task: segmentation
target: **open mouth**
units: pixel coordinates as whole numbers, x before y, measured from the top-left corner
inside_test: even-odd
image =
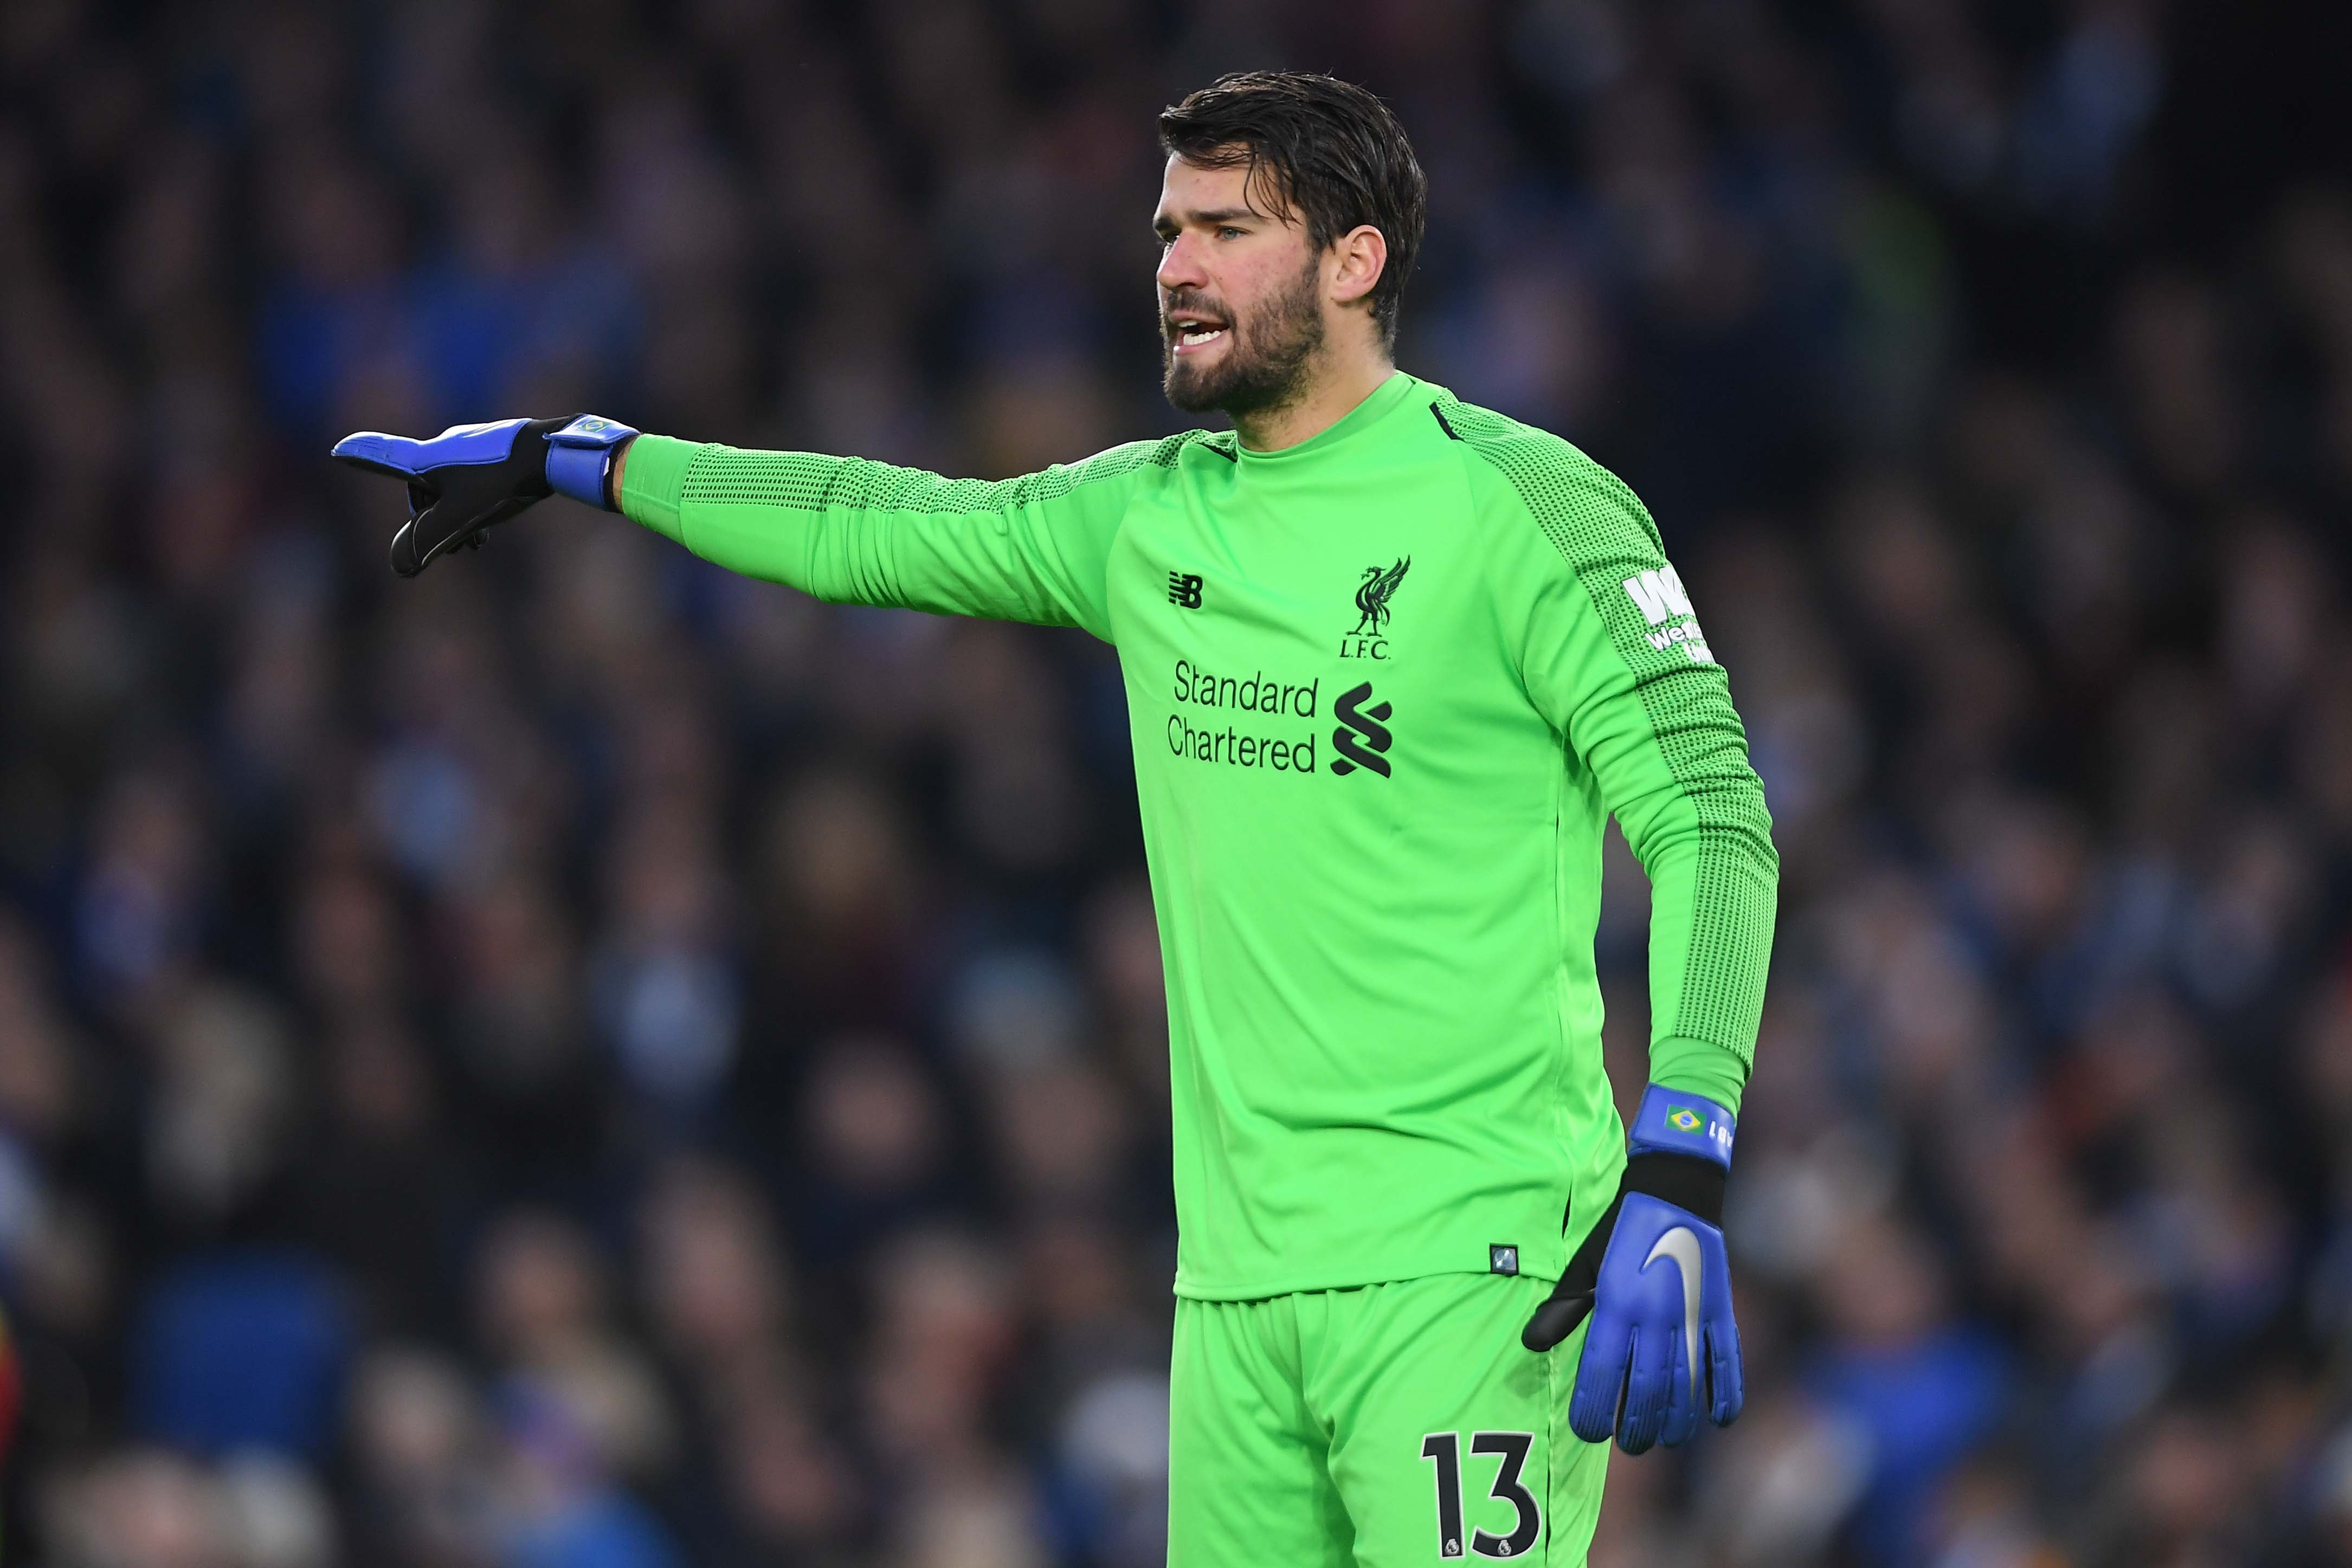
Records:
[[[1229,329],[1223,323],[1202,319],[1189,319],[1173,321],[1170,324],[1170,333],[1174,351],[1180,355],[1200,351],[1226,336]]]

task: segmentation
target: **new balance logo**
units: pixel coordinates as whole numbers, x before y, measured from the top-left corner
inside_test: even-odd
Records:
[[[1198,574],[1188,574],[1170,571],[1168,595],[1170,602],[1184,609],[1200,609],[1202,603],[1202,577]]]
[[[1625,579],[1622,586],[1651,628],[1645,638],[1660,653],[1679,643],[1686,656],[1694,663],[1714,663],[1713,655],[1697,623],[1685,589],[1675,568],[1670,564]]]
[[[1340,755],[1332,760],[1331,771],[1343,776],[1360,767],[1386,778],[1391,775],[1391,767],[1383,755],[1391,747],[1394,737],[1384,722],[1392,716],[1391,705],[1384,700],[1370,707],[1360,707],[1373,694],[1369,681],[1338,696],[1333,712],[1342,724],[1333,731],[1333,745]]]

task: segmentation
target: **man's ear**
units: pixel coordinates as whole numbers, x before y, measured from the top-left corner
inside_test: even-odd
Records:
[[[1332,243],[1337,264],[1330,287],[1332,298],[1341,304],[1355,304],[1369,295],[1384,272],[1389,254],[1385,237],[1376,226],[1361,224]]]

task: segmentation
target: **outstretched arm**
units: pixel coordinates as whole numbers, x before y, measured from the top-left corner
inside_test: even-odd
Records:
[[[729,570],[796,587],[824,600],[1083,627],[1107,638],[1106,574],[1108,554],[1129,502],[1139,488],[1173,471],[1190,437],[1118,446],[1080,463],[997,482],[950,480],[925,471],[860,459],[779,451],[751,451],[646,435],[630,444],[616,490],[620,509],[635,520]]]
[[[627,516],[719,564],[835,601],[1082,627],[1108,638],[1106,578],[1108,553],[1134,492],[1173,471],[1198,434],[1114,448],[1080,463],[994,483],[949,480],[930,473],[859,459],[790,452],[749,451],[647,435],[593,415],[563,420],[516,420],[455,427],[425,441],[370,432],[346,437],[332,452],[341,461],[406,482],[412,516],[393,543],[394,570],[412,577],[447,552],[479,545],[485,532],[555,493]]]

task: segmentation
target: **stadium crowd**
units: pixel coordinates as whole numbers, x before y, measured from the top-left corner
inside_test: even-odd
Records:
[[[1596,1564],[2197,1564],[2352,1560],[2352,186],[2286,160],[2252,180],[2205,135],[2295,74],[2213,80],[2215,41],[2153,0],[1423,4],[973,0],[120,5],[15,0],[0,11],[0,392],[13,466],[0,585],[0,1286],[24,1397],[5,1487],[9,1552],[59,1568],[661,1568],[669,1563],[1118,1568],[1161,1561],[1171,1233],[1163,1000],[1115,663],[1083,635],[816,605],[559,501],[414,584],[386,573],[387,494],[323,460],[340,433],[589,409],[664,432],[1003,476],[1176,426],[1158,395],[1150,284],[1154,110],[1224,68],[1277,63],[1333,69],[1389,95],[1433,172],[1433,232],[1402,318],[1404,366],[1577,440],[1646,496],[1735,685],[1785,860],[1777,964],[1731,1190],[1748,1411],[1683,1452],[1615,1461]],[[1602,933],[1620,1098],[1643,1083],[1644,884],[1617,844]]]

